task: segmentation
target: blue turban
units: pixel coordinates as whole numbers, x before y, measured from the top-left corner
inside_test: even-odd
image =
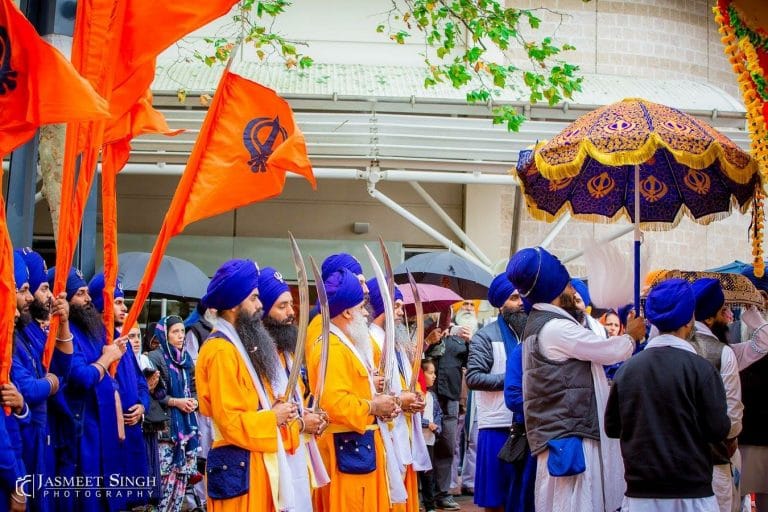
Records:
[[[645,308],[646,318],[663,333],[675,331],[689,323],[694,316],[696,301],[691,285],[683,279],[668,279],[658,284],[652,288],[646,300]]]
[[[80,288],[89,286],[85,280],[81,271],[75,267],[71,267],[68,274],[65,287],[68,302],[71,300]],[[53,289],[54,285],[56,269],[55,267],[51,267],[48,271],[48,280],[49,286]]]
[[[103,273],[99,273],[94,276],[88,285],[90,297],[95,308],[100,312],[104,312],[104,304],[103,291],[105,287],[105,277]],[[114,293],[114,299],[123,298],[124,294],[121,281],[117,278]]]
[[[325,281],[334,272],[344,268],[356,275],[362,275],[363,273],[362,267],[359,261],[353,256],[347,253],[331,254],[323,261],[321,269],[322,279]]]
[[[586,307],[591,306],[591,300],[587,284],[582,280],[577,278],[573,278],[570,282],[574,289],[578,292],[582,299]]]
[[[767,274],[760,278],[755,277],[753,267],[749,265],[749,267],[742,271],[741,274],[747,277],[751,281],[758,291],[763,291],[768,292],[768,274]]]
[[[356,306],[364,301],[365,297],[358,277],[345,267],[330,274],[324,282],[328,298],[330,318],[334,318],[340,314],[345,310]]]
[[[27,247],[28,248],[18,249],[16,251],[20,252],[28,269],[30,290],[33,294],[38,290],[39,286],[47,281],[47,267],[44,260],[40,254]]]
[[[514,286],[507,277],[507,273],[501,273],[494,278],[490,285],[488,293],[488,300],[493,307],[497,308],[501,308],[508,299],[516,290]]]
[[[383,314],[385,310],[382,294],[376,278],[371,278],[366,283],[369,293],[368,299],[373,311],[373,318],[376,318]],[[403,293],[395,286],[394,296],[395,294],[394,300],[403,300]]]
[[[713,278],[702,278],[695,281],[691,286],[696,300],[695,313],[696,320],[701,321],[715,316],[725,303],[725,298],[720,281]]]
[[[268,316],[270,310],[279,297],[285,292],[290,291],[289,287],[285,282],[281,273],[272,267],[264,267],[259,274],[258,288],[260,300],[263,305],[264,317]]]
[[[244,259],[233,259],[226,262],[216,271],[207,288],[207,293],[200,299],[205,308],[214,308],[220,311],[228,310],[237,306],[247,298],[259,285],[259,269],[255,261]]]
[[[517,252],[508,263],[506,271],[507,277],[524,298],[528,299],[532,303],[550,303],[560,295],[569,283],[570,279],[569,273],[560,260],[541,247],[527,248]]]
[[[29,283],[29,273],[24,259],[19,251],[14,251],[14,257],[13,264],[15,287],[17,290],[21,288],[24,283]]]

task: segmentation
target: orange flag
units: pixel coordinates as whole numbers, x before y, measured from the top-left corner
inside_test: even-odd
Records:
[[[105,285],[104,290],[104,304],[111,304],[114,300],[113,296],[118,270],[117,221],[116,182],[117,174],[123,169],[129,158],[132,138],[141,134],[156,133],[167,135],[175,135],[184,131],[170,129],[163,115],[152,107],[152,94],[149,88],[130,111],[107,127],[102,158],[102,229],[103,233]],[[104,308],[104,323],[106,328],[108,344],[112,342],[114,329],[114,317],[112,308]]]
[[[287,171],[302,175],[316,188],[316,184],[307,152],[303,135],[296,125],[291,108],[275,91],[225,70],[166,216],[125,325],[126,329],[134,324],[150,290],[170,238],[179,233],[190,223],[277,196],[283,191]]]
[[[108,105],[60,52],[40,38],[36,31],[12,0],[0,0],[0,155],[5,155],[30,139],[40,125],[108,117]]]
[[[15,322],[16,300],[16,294],[14,285],[13,250],[5,218],[5,202],[0,194],[0,330],[0,385],[10,382],[9,376],[12,363],[13,339],[13,334]],[[0,167],[0,182],[2,179],[2,167]],[[6,414],[11,413],[7,409]]]

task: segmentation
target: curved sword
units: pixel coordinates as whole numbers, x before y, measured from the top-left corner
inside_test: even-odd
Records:
[[[384,342],[382,347],[381,364],[381,369],[384,380],[384,393],[389,395],[391,388],[392,380],[396,363],[394,332],[394,314],[393,303],[387,287],[382,285],[385,281],[384,274],[380,266],[370,249],[366,245],[364,246],[370,260],[381,294],[384,306],[385,320],[385,324],[384,328],[385,336]]]
[[[410,392],[415,392],[417,385],[424,345],[424,321],[423,306],[419,294],[417,285],[410,271],[408,271],[408,278],[414,299],[414,303],[416,315],[416,343],[412,365],[411,381],[409,388]]]
[[[309,294],[307,273],[304,261],[296,240],[292,233],[288,232],[291,245],[294,265],[296,270],[297,276],[299,296],[299,310],[298,335],[293,358],[293,364],[290,371],[283,401],[287,402],[295,397],[295,392],[301,369],[304,363],[305,349],[309,310]]]
[[[392,270],[391,261],[386,247],[382,237],[380,235],[378,238],[383,259],[386,283],[392,303],[394,304],[395,290],[394,274]],[[384,375],[384,364],[386,360],[383,356],[380,362],[379,369],[380,373]],[[383,281],[381,281],[379,285],[380,286]],[[394,320],[394,314],[393,316],[393,322]]]
[[[328,300],[322,274],[314,258],[310,256],[310,263],[314,278],[317,292],[322,325],[321,340],[321,354],[318,366],[318,373],[313,392],[314,401],[313,406],[315,411],[320,410],[320,402],[322,395],[327,371],[330,336],[330,317]]]

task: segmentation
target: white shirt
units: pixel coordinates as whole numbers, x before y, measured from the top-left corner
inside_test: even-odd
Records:
[[[738,436],[742,429],[743,405],[741,399],[741,385],[739,373],[739,367],[736,356],[730,345],[724,345],[721,355],[720,373],[725,389],[727,404],[727,412],[731,423],[731,427],[727,437],[732,438]],[[708,336],[716,337],[704,322],[696,321],[695,327],[696,331]]]
[[[589,361],[604,365],[609,365],[626,360],[632,355],[636,344],[629,335],[623,335],[606,338],[602,338],[590,330],[583,327],[574,320],[555,319],[548,322],[542,329],[539,335],[539,344],[542,354],[553,361],[562,361],[572,358],[584,361]],[[534,305],[535,309],[557,313],[572,318],[565,310],[551,304],[542,303]]]

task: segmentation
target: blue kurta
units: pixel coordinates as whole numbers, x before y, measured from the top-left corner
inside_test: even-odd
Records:
[[[17,480],[27,474],[21,454],[21,446],[20,427],[30,422],[30,413],[26,404],[21,419],[12,413],[8,417],[0,408],[0,512],[4,512],[8,510],[11,493],[15,490]]]
[[[100,381],[100,371],[91,364],[101,357],[104,341],[103,337],[95,340],[89,338],[74,324],[69,327],[74,336],[74,352],[69,373],[64,391],[68,406],[72,414],[71,421],[67,429],[71,435],[70,442],[74,447],[74,453],[64,462],[63,475],[73,474],[79,476],[102,477],[105,486],[112,475],[120,475],[123,469],[123,463],[120,459],[120,443],[117,430],[117,416],[115,394],[118,388],[116,381],[108,374]],[[73,508],[78,512],[123,510],[126,506],[124,497],[116,496],[107,497],[103,491],[100,497],[91,491],[90,495],[82,493],[74,499]]]
[[[42,347],[36,331],[43,336],[43,343],[45,334],[34,321],[21,332],[15,333],[15,347],[11,375],[30,410],[31,416],[29,424],[21,428],[22,454],[25,466],[29,473],[46,477],[54,474],[55,466],[55,457],[48,424],[47,404],[51,389],[51,384],[45,377],[46,372],[42,365]],[[47,511],[52,509],[51,501],[38,494],[30,502],[30,511]]]
[[[130,408],[137,404],[143,405],[145,412],[149,410],[150,403],[149,390],[145,379],[133,352],[129,347],[117,366],[116,375],[123,412],[127,413]],[[141,420],[135,425],[129,426],[125,424],[125,439],[120,445],[120,454],[119,458],[123,465],[120,473],[126,477],[148,477],[149,470]],[[129,506],[145,504],[149,502],[149,492],[152,488],[151,484],[149,488],[138,488],[134,490],[134,495],[128,499]],[[116,332],[115,339],[120,335]]]

